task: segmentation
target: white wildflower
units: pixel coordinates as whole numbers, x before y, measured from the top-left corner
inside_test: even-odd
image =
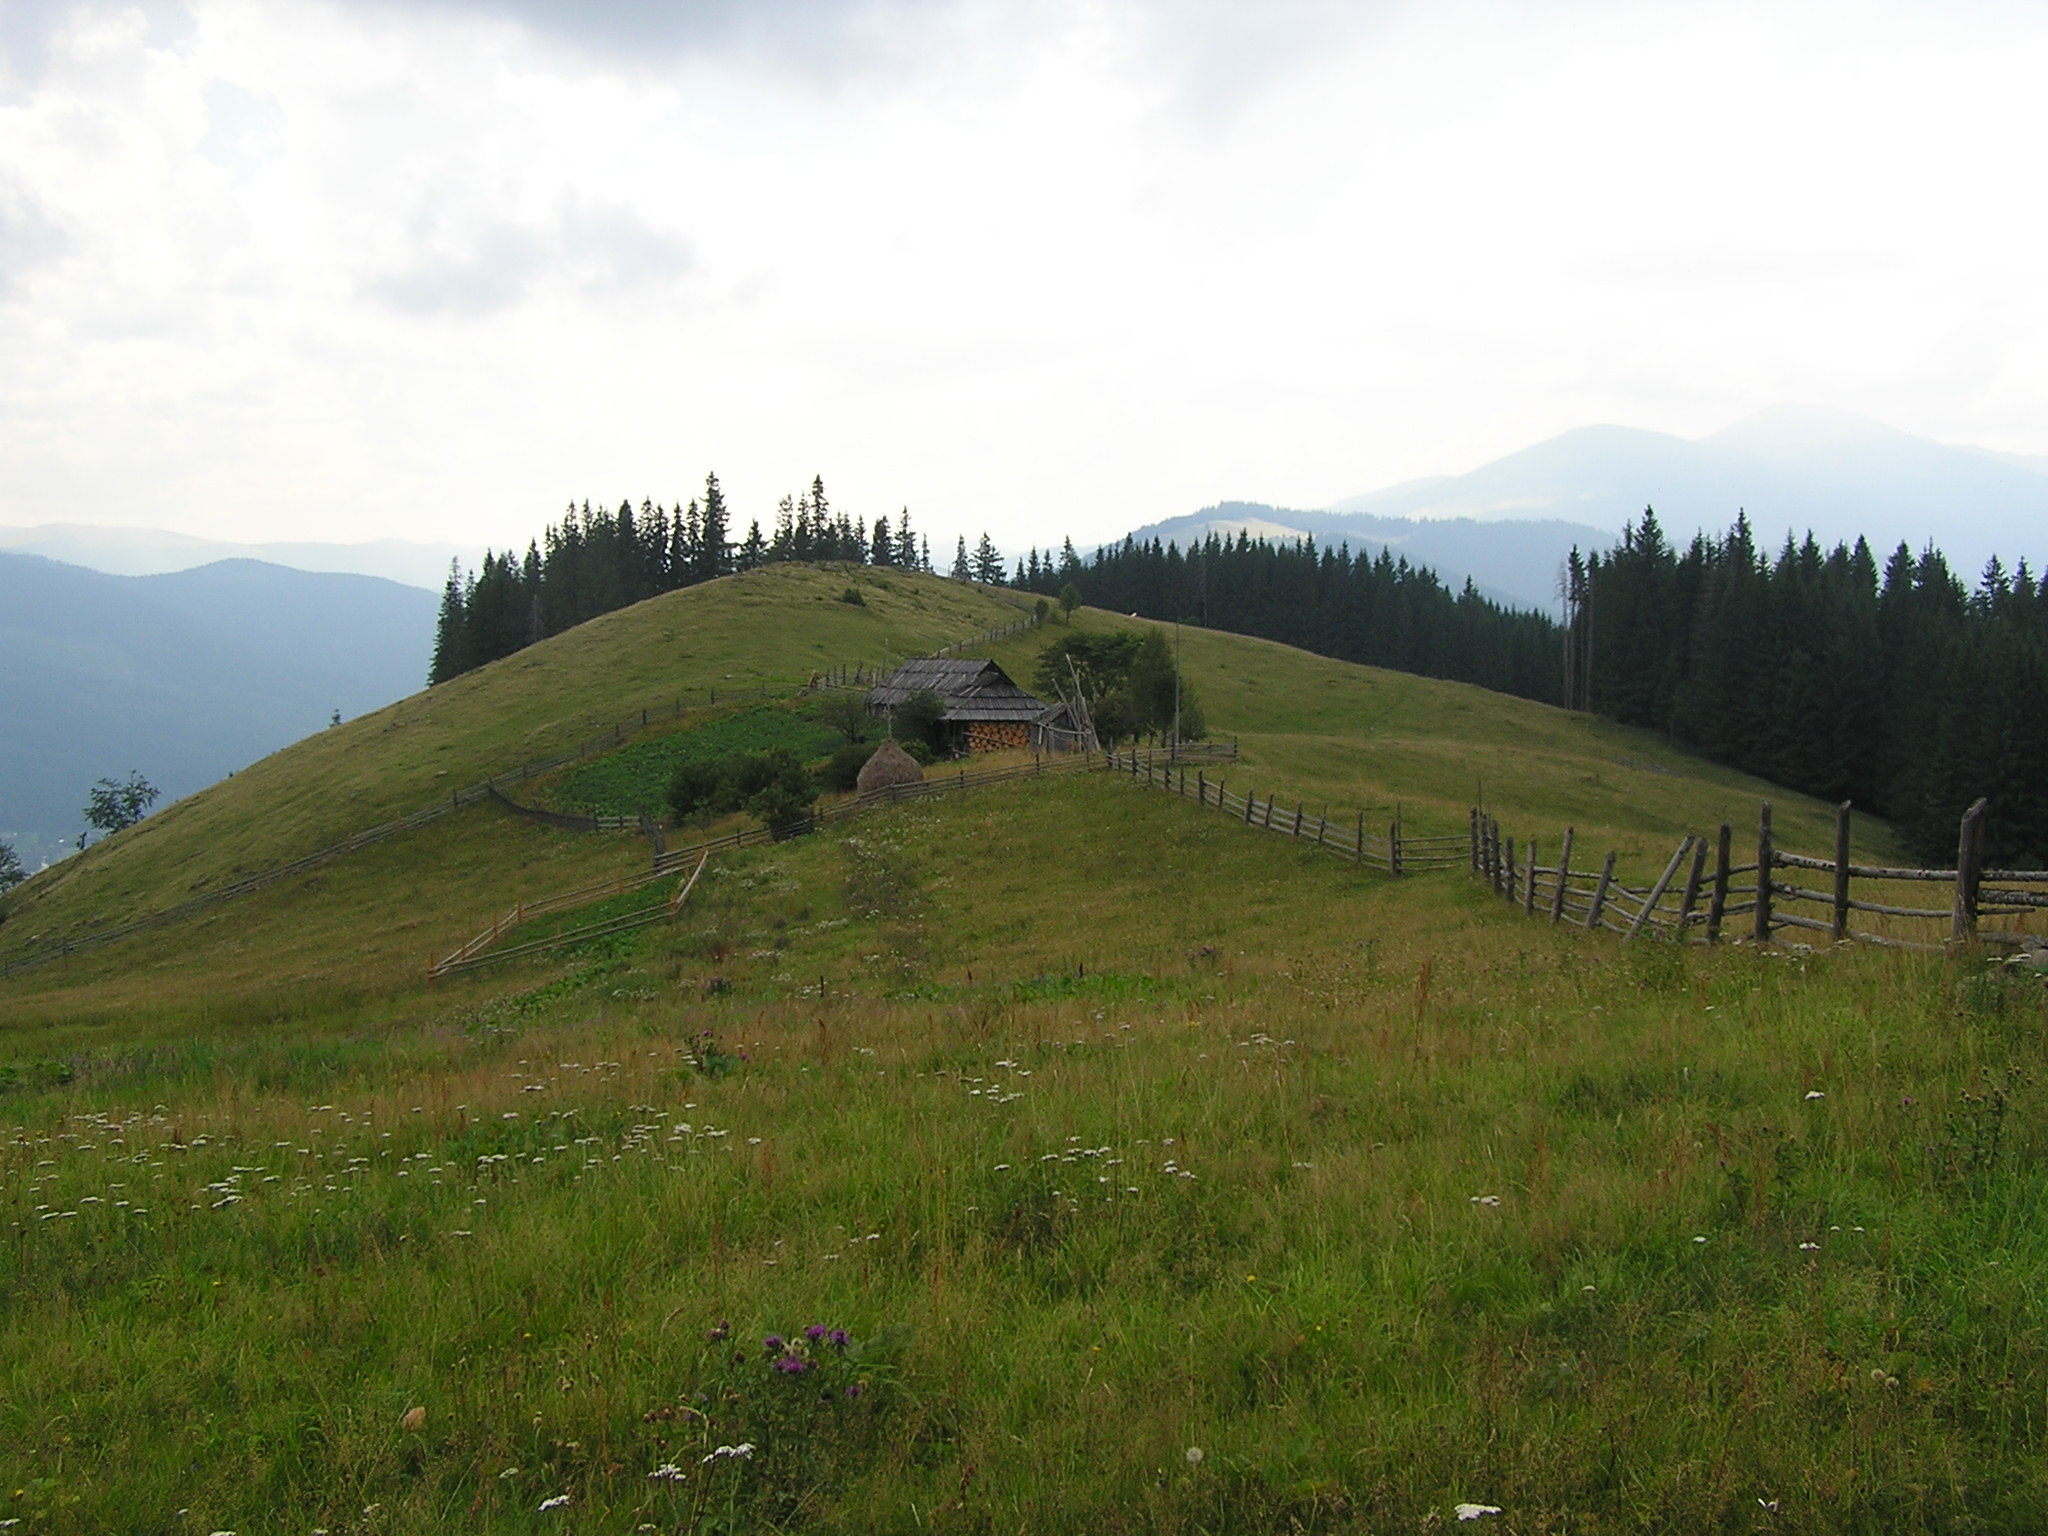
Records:
[[[719,1459],[746,1459],[753,1454],[755,1447],[752,1442],[743,1442],[736,1445],[721,1445],[701,1459],[701,1464],[707,1464]]]
[[[1488,1194],[1471,1197],[1471,1203],[1489,1207],[1497,1207],[1501,1205],[1501,1196]]]
[[[1804,1099],[1809,1102],[1822,1099],[1826,1096],[1824,1092],[1819,1090],[1810,1090],[1804,1095]]]
[[[1191,1467],[1198,1467],[1204,1458],[1204,1453],[1199,1446],[1189,1446],[1185,1453],[1185,1459]]]
[[[1501,1507],[1474,1503],[1459,1503],[1453,1508],[1458,1521],[1473,1521],[1485,1517],[1502,1513]]]
[[[571,1496],[566,1493],[553,1496],[542,1501],[538,1508],[542,1512],[566,1506],[571,1502]]]
[[[651,1479],[661,1480],[680,1481],[686,1476],[685,1471],[676,1463],[665,1463],[648,1474]]]

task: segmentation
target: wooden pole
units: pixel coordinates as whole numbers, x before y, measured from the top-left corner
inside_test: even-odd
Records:
[[[1676,936],[1682,941],[1693,914],[1702,882],[1708,845],[1704,837],[1695,837],[1693,856],[1684,888],[1676,926]]]
[[[1514,840],[1510,837],[1503,840],[1504,865],[1502,890],[1507,902],[1512,905],[1516,899],[1517,885],[1517,873]]]
[[[1397,804],[1396,814],[1390,828],[1388,854],[1390,874],[1398,877],[1402,872],[1401,829],[1400,809]]]
[[[1363,810],[1357,812],[1356,827],[1356,839],[1354,861],[1360,864],[1364,862],[1365,855]]]
[[[1593,894],[1584,925],[1589,932],[1598,928],[1600,918],[1611,882],[1617,855],[1611,850],[1606,857],[1605,863]]]
[[[1295,839],[1300,839],[1303,823],[1304,803],[1298,800],[1291,834]]]
[[[1198,804],[1206,805],[1206,782],[1205,773],[1198,769],[1197,776]]]
[[[1959,829],[1958,864],[1953,917],[1953,939],[1958,944],[1973,942],[1977,934],[1977,906],[1982,867],[1982,824],[1989,802],[1981,797],[1965,813]]]
[[[1850,884],[1851,802],[1844,800],[1837,809],[1831,935],[1834,942],[1844,942],[1848,933],[1849,899]]]
[[[1245,807],[1244,820],[1246,825],[1251,825],[1253,821],[1255,801],[1255,793],[1247,791],[1245,799]]]
[[[1632,940],[1650,923],[1651,915],[1664,894],[1686,854],[1690,851],[1693,839],[1689,833],[1678,846],[1625,934],[1625,939]]]
[[[1719,943],[1727,900],[1732,860],[1732,825],[1725,822],[1720,825],[1717,843],[1716,866],[1707,918],[1706,937],[1710,945]]]
[[[1760,806],[1757,869],[1756,873],[1757,887],[1753,931],[1756,943],[1768,946],[1772,929],[1772,893],[1774,854],[1772,826],[1772,804],[1766,800]]]
[[[1475,806],[1469,813],[1469,834],[1471,866],[1474,871],[1480,870],[1479,845],[1479,812]]]
[[[1532,837],[1527,846],[1524,900],[1524,914],[1533,914],[1535,907],[1537,856],[1537,845]]]

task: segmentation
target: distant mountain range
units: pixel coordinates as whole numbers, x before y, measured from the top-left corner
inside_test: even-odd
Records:
[[[1433,570],[1455,587],[1469,575],[1486,591],[1529,607],[1550,605],[1559,563],[1574,542],[1585,550],[1610,544],[1626,521],[1653,506],[1669,538],[1682,542],[1695,531],[1723,532],[1744,509],[1765,546],[1811,530],[1826,546],[1864,536],[1881,560],[1902,541],[1916,551],[1932,541],[1967,581],[1996,553],[2011,567],[2024,556],[2037,571],[2048,564],[2048,458],[1943,444],[1842,412],[1785,405],[1761,412],[1702,440],[1607,424],[1575,429],[1462,474],[1407,482],[1308,512],[1233,502],[1134,531],[1142,538],[1190,539],[1243,526],[1271,537],[1306,536],[1375,551],[1384,545]]]
[[[432,592],[371,576],[307,572],[234,559],[172,574],[138,577],[109,575],[33,556],[0,552],[0,831],[32,870],[82,830],[80,810],[94,779],[139,771],[172,801],[326,725],[336,709],[347,718],[381,706],[424,686],[439,599]]]
[[[370,575],[439,593],[454,558],[474,567],[479,552],[447,544],[381,540],[358,543],[284,542],[244,544],[212,540],[161,529],[75,524],[47,524],[30,527],[0,527],[0,550],[36,555],[109,574],[138,576],[178,572],[225,560],[253,560],[304,571]]]

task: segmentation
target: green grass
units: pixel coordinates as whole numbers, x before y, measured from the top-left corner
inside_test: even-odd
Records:
[[[1495,1532],[2030,1530],[2048,1493],[2048,998],[2039,981],[1962,958],[1626,946],[1511,912],[1461,869],[1391,880],[1128,782],[1087,774],[902,805],[712,864],[680,921],[426,990],[424,964],[517,900],[643,865],[644,843],[555,832],[480,806],[193,921],[17,978],[0,992],[0,1516],[41,1532],[815,1531],[1368,1532],[1454,1528],[1457,1502],[1501,1505]],[[1785,844],[1826,847],[1830,812],[1615,730],[1539,707],[1225,637],[1187,635],[1190,672],[1218,729],[1243,739],[1232,785],[1457,830],[1475,782],[1512,832],[1623,847],[1640,873],[1682,833],[1775,801]],[[850,1346],[805,1345],[813,1370],[777,1371],[761,1340],[816,1324],[849,1331]]]
[[[1452,872],[1394,884],[1124,784],[1069,779],[916,806],[724,863],[688,922],[598,955],[444,992],[414,1021],[167,1041],[96,1057],[74,1083],[11,1096],[0,1199],[13,1259],[0,1286],[0,1464],[29,1530],[581,1530],[731,1528],[1378,1531],[1447,1523],[1455,1501],[1501,1504],[1496,1530],[1941,1530],[2026,1527],[2048,1483],[2039,1406],[2048,1390],[2042,991],[2012,977],[1862,951],[1808,960],[1622,947],[1525,921]],[[823,1379],[773,1375],[758,1341],[818,1322],[882,1344]],[[699,1461],[745,1439],[758,1462]]]
[[[112,925],[334,843],[351,833],[430,805],[456,788],[568,749],[640,710],[726,688],[766,685],[794,690],[818,670],[845,662],[878,663],[1017,620],[1024,597],[907,573],[844,567],[773,566],[669,594],[610,614],[437,687],[299,742],[53,867],[7,897],[0,957],[47,937]],[[865,607],[838,601],[849,580],[861,587]]]
[[[664,816],[667,790],[678,769],[686,763],[716,764],[743,755],[781,747],[806,762],[827,754],[846,739],[839,731],[821,722],[810,709],[788,706],[758,706],[738,710],[714,719],[646,737],[563,774],[550,796],[559,804],[594,813],[632,815],[644,810]]]

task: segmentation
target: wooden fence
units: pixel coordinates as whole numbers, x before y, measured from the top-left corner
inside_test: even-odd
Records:
[[[1087,754],[1043,758],[1010,767],[940,773],[919,783],[890,786],[818,808],[802,822],[779,833],[766,827],[750,827],[656,854],[648,870],[527,901],[521,901],[455,950],[429,963],[429,983],[459,972],[557,946],[634,925],[623,921],[504,950],[493,949],[502,936],[538,917],[600,902],[664,879],[694,862],[699,871],[711,855],[791,837],[888,805],[1015,781],[1099,766],[1103,759]],[[632,915],[648,923],[656,919],[643,912]]]
[[[1305,802],[1297,799],[1291,811],[1270,794],[1262,801],[1252,787],[1237,795],[1220,779],[1212,784],[1200,763],[1236,759],[1236,745],[1230,743],[1227,757],[1199,758],[1193,755],[1202,749],[1182,746],[1177,753],[1109,753],[1109,766],[1145,784],[1189,798],[1252,826],[1309,842],[1332,853],[1397,876],[1416,870],[1454,866],[1464,862],[1466,839],[1458,835],[1418,836],[1405,832],[1398,816],[1388,823],[1384,833],[1367,829],[1363,811],[1348,819],[1330,820],[1327,804],[1313,817],[1307,815]]]
[[[406,815],[354,833],[330,845],[129,922],[41,943],[0,960],[0,980],[53,961],[189,918],[360,849],[430,823],[465,806],[498,794],[504,787],[530,781],[619,746],[627,735],[703,707],[694,693],[644,708],[620,719],[566,751],[512,768],[450,791],[448,797]],[[838,665],[810,675],[809,680],[778,690],[767,685],[707,690],[709,705],[747,698],[769,699],[849,683],[827,684],[825,677],[880,677],[880,671],[863,662]],[[943,647],[936,655],[1004,638],[1037,626],[1034,615]]]
[[[1681,839],[1653,884],[1634,888],[1615,878],[1617,855],[1610,850],[1597,865],[1573,866],[1574,831],[1568,827],[1559,842],[1555,864],[1543,865],[1534,839],[1520,845],[1479,809],[1470,811],[1468,838],[1470,866],[1509,904],[1590,930],[1605,929],[1631,939],[1648,935],[1714,944],[1730,937],[1768,946],[1783,931],[1816,933],[1832,943],[1849,941],[1935,952],[1973,943],[2019,946],[2033,941],[2024,924],[2037,913],[2048,913],[2048,870],[1984,869],[1981,856],[1985,801],[1979,800],[1961,819],[1955,869],[1924,869],[1861,864],[1851,859],[1852,806],[1838,806],[1834,850],[1826,857],[1788,852],[1776,846],[1770,802],[1760,806],[1755,859],[1736,864],[1732,824],[1722,823],[1714,840],[1692,833]],[[1908,903],[1912,892],[1930,884],[1950,887],[1946,906]],[[2018,919],[2012,926],[1986,926],[1985,920]]]

